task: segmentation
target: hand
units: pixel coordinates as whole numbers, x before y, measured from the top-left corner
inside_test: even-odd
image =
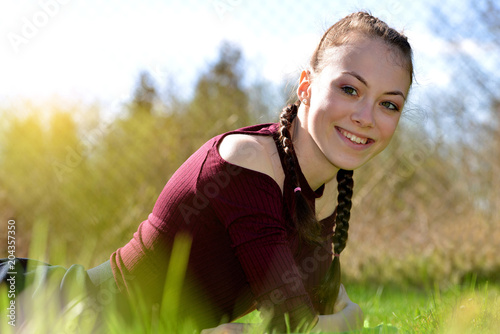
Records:
[[[250,329],[251,325],[247,324],[237,323],[228,323],[220,325],[218,327],[207,329],[202,330],[200,334],[240,334],[245,333]]]
[[[337,313],[343,310],[347,307],[347,305],[351,303],[351,301],[346,292],[345,287],[341,283],[338,296],[336,301],[334,305],[334,308],[333,313]]]

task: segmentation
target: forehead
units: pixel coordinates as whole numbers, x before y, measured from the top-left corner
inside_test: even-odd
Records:
[[[343,72],[355,72],[364,78],[369,85],[377,86],[392,90],[393,89],[398,89],[405,92],[409,90],[411,79],[410,75],[399,52],[391,47],[381,40],[366,38],[360,38],[351,41],[341,46],[333,47],[326,51],[323,59],[324,67],[319,76],[326,75],[331,78],[339,75]]]

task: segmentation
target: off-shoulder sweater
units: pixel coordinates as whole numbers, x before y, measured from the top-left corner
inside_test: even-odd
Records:
[[[229,322],[256,308],[272,312],[272,326],[284,328],[284,314],[288,313],[291,328],[303,321],[313,322],[318,313],[319,305],[314,292],[322,280],[331,262],[332,254],[331,237],[334,225],[334,214],[322,221],[324,242],[321,246],[300,241],[290,215],[294,208],[294,186],[290,184],[289,177],[286,172],[282,193],[279,185],[268,175],[229,163],[219,155],[218,146],[224,137],[230,134],[245,134],[276,137],[279,125],[272,123],[252,126],[222,134],[211,139],[195,152],[174,174],[167,183],[147,219],[140,224],[137,231],[129,242],[111,255],[111,266],[117,286],[125,295],[137,291],[148,306],[162,302],[165,281],[176,236],[187,236],[191,243],[185,272],[173,273],[173,277],[181,274],[182,283],[178,305],[174,305],[177,316],[185,319],[190,318],[200,328],[214,327],[223,322]],[[314,199],[321,197],[324,186],[313,192],[298,166],[301,191],[314,208]],[[254,158],[258,159],[258,152],[241,152]],[[284,163],[284,153],[279,148],[280,160]]]

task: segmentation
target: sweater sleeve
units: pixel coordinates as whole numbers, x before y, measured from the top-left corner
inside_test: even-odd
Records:
[[[266,314],[271,311],[271,327],[281,330],[285,329],[284,314],[288,314],[292,330],[303,324],[312,324],[316,319],[316,314],[310,298],[304,286],[287,239],[285,224],[282,213],[283,207],[282,196],[280,188],[272,178],[259,172],[246,173],[244,178],[234,177],[226,187],[222,188],[219,194],[212,199],[213,208],[220,220],[225,226],[232,242],[232,246],[246,276],[257,302],[257,307]]]

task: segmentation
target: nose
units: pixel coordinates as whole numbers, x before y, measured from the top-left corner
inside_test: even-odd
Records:
[[[374,112],[374,108],[372,104],[367,102],[366,103],[360,104],[356,110],[351,114],[351,120],[359,126],[362,127],[372,127],[375,125]]]

